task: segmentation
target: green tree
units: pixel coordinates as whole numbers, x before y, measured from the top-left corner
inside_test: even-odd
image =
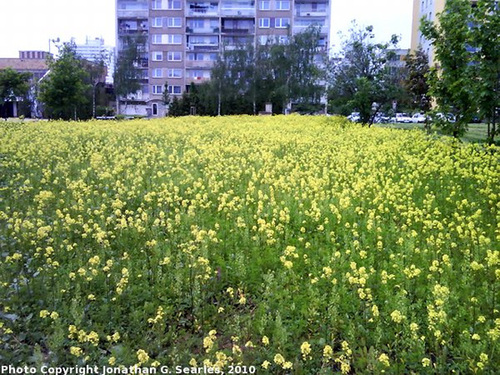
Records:
[[[431,107],[431,99],[429,95],[429,86],[427,80],[427,76],[430,70],[428,60],[428,56],[420,46],[417,50],[411,53],[407,56],[405,61],[406,65],[406,78],[404,84],[410,99],[410,104],[411,108],[424,112],[428,112]]]
[[[59,49],[59,57],[56,59],[50,57],[48,63],[50,71],[48,77],[41,82],[40,86],[39,99],[45,106],[45,111],[49,118],[64,119],[66,120],[71,119],[85,118],[85,112],[88,113],[89,103],[88,93],[90,92],[89,75],[81,58],[76,54],[74,44],[66,43]]]
[[[354,23],[349,36],[343,43],[341,56],[332,61],[331,72],[331,82],[329,88],[329,102],[334,112],[345,114],[355,110],[360,112],[361,122],[370,125],[374,122],[375,117],[381,110],[389,108],[393,101],[399,99],[402,94],[402,70],[390,64],[396,56],[393,50],[398,44],[398,37],[393,36],[389,43],[374,43],[370,41],[375,37],[372,25],[361,30]]]
[[[324,91],[322,64],[326,53],[325,49],[320,47],[320,29],[316,27],[310,27],[305,31],[292,36],[286,41],[270,40],[266,43],[257,45],[249,44],[242,45],[235,49],[225,49],[219,56],[211,72],[211,85],[217,104],[217,114],[221,115],[242,113],[249,114],[255,114],[268,102],[273,103],[273,109],[275,113],[285,112],[286,108],[293,104],[296,111],[309,113],[318,111],[321,107],[320,101]]]
[[[288,100],[292,102],[295,110],[302,113],[312,113],[317,112],[322,108],[321,99],[325,90],[324,79],[325,81],[326,50],[320,46],[321,36],[321,29],[313,25],[301,33],[298,33],[293,35],[290,43],[286,45],[286,51],[289,62],[288,81]]]
[[[17,72],[11,68],[0,70],[0,113],[4,115],[6,102],[16,103],[19,97],[23,101],[27,101],[29,98],[29,90],[30,88],[29,81],[32,75],[29,73],[25,73]]]
[[[474,43],[469,25],[471,21],[471,6],[469,1],[457,0],[448,0],[442,13],[437,15],[438,22],[433,22],[424,18],[421,22],[421,31],[425,38],[432,42],[437,62],[435,66],[431,67],[429,77],[430,94],[435,98],[437,105],[437,110],[446,114],[451,112],[455,115],[456,121],[447,121],[445,116],[437,120],[437,125],[445,131],[457,138],[463,135],[468,129],[468,125],[477,111],[475,95],[475,80],[473,72],[475,68],[471,63],[471,47]]]
[[[141,67],[144,61],[143,57],[144,53],[145,45],[147,41],[143,35],[131,35],[123,38],[124,47],[118,56],[114,77],[114,81],[115,93],[117,97],[118,111],[119,113],[120,101],[123,100],[126,106],[128,102],[127,96],[134,93],[141,89],[140,78],[141,80]]]
[[[474,97],[477,101],[480,117],[486,120],[488,124],[488,134],[487,139],[490,144],[494,143],[494,138],[500,131],[497,127],[500,115],[500,9],[497,1],[493,0],[479,0],[476,7],[472,8],[472,24],[471,33],[474,50],[472,58],[475,77],[475,93]]]

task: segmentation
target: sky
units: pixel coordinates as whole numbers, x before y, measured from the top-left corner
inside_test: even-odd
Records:
[[[85,43],[86,38],[94,39],[100,37],[105,38],[105,45],[115,45],[115,0],[0,0],[0,57],[18,57],[18,50],[48,50],[50,45],[51,53],[56,51],[55,44],[49,41],[59,38],[61,42],[69,41],[74,37],[77,44]],[[377,41],[388,41],[392,34],[402,35],[402,39],[400,44],[400,48],[409,48],[411,35],[412,7],[412,0],[330,0],[332,4],[331,16],[332,20],[332,41],[334,49],[340,45],[339,30],[347,35],[352,20],[356,19],[358,25],[363,26],[373,25]]]

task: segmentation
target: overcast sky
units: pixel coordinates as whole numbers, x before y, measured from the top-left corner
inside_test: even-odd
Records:
[[[84,43],[87,36],[91,38],[104,37],[106,45],[115,45],[115,0],[0,0],[0,57],[18,57],[18,50],[49,50],[49,40],[58,38],[62,41],[69,41],[73,36],[77,43]],[[353,18],[362,26],[373,25],[376,36],[379,41],[387,41],[393,33],[403,37],[399,46],[403,48],[410,48],[412,0],[330,0],[332,4],[332,41],[334,45],[339,46],[338,30],[347,33]],[[56,47],[52,44],[51,49],[53,53]]]

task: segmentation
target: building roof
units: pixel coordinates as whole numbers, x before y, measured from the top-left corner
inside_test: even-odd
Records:
[[[5,69],[9,67],[15,70],[20,71],[38,71],[42,70],[47,71],[48,67],[46,61],[42,59],[30,59],[8,58],[0,58],[0,69]]]

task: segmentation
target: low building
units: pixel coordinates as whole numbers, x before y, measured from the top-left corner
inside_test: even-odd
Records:
[[[30,82],[32,89],[30,95],[31,104],[27,103],[23,103],[16,101],[4,104],[4,112],[3,116],[8,117],[17,117],[20,115],[31,117],[38,117],[37,105],[35,101],[35,85],[42,77],[46,75],[49,69],[47,62],[48,52],[42,51],[19,51],[19,58],[0,58],[0,70],[10,68],[20,73],[31,73],[31,82]],[[19,112],[22,106],[22,113]]]

